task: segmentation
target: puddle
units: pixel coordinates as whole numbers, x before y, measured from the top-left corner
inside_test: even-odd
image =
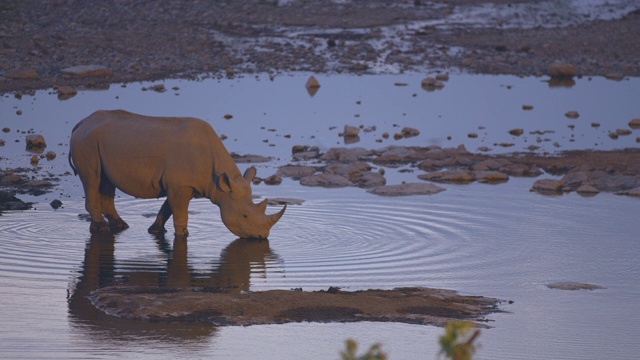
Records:
[[[270,240],[258,247],[244,247],[221,223],[217,208],[204,199],[192,201],[188,246],[182,258],[172,251],[173,238],[163,244],[145,232],[151,221],[146,215],[155,212],[162,201],[118,197],[116,204],[131,228],[115,236],[113,249],[91,246],[87,222],[77,217],[84,212],[80,182],[75,176],[62,176],[57,191],[35,198],[37,210],[5,213],[0,217],[0,316],[2,353],[11,358],[220,357],[336,359],[345,339],[353,336],[364,347],[379,340],[392,359],[422,358],[438,352],[437,339],[443,329],[403,324],[297,324],[226,328],[189,324],[155,324],[120,321],[97,312],[83,296],[93,289],[110,283],[218,286],[231,283],[243,290],[302,289],[311,291],[336,286],[348,290],[418,286],[452,289],[462,293],[513,300],[509,314],[490,315],[494,328],[481,332],[479,358],[488,358],[630,358],[639,353],[636,302],[639,295],[637,199],[606,194],[585,198],[574,193],[552,198],[528,192],[534,179],[514,178],[502,185],[447,185],[447,191],[433,196],[381,198],[356,188],[326,189],[304,187],[288,179],[278,186],[258,185],[253,192],[266,197],[304,198],[304,204],[289,207],[283,219],[272,230]],[[274,174],[276,167],[290,162],[293,145],[319,146],[322,150],[337,146],[375,148],[393,145],[465,146],[471,151],[486,145],[493,154],[527,150],[534,143],[538,153],[572,149],[613,149],[636,146],[637,131],[614,140],[607,135],[640,115],[638,78],[615,82],[600,78],[578,79],[572,88],[550,88],[544,78],[453,75],[442,90],[427,92],[419,86],[424,75],[409,74],[390,76],[316,76],[322,86],[313,97],[303,88],[308,76],[247,77],[233,80],[175,81],[113,85],[105,91],[82,91],[65,102],[43,90],[18,100],[9,95],[0,98],[1,125],[12,130],[0,135],[7,143],[0,150],[2,167],[31,167],[21,130],[42,134],[57,157],[51,161],[41,160],[39,173],[62,174],[69,170],[66,160],[68,136],[75,123],[95,110],[121,108],[150,115],[196,116],[211,122],[230,151],[274,157],[271,163],[257,164],[259,177]],[[338,134],[346,124],[377,129],[361,133],[359,143],[347,145]],[[596,284],[605,288],[591,291],[556,291],[546,285],[561,282]],[[420,136],[401,140],[383,139],[381,134],[399,132],[405,125],[420,130]],[[387,169],[388,184],[415,179],[416,174]],[[160,82],[169,90],[163,93],[140,90]],[[55,211],[47,204],[58,197],[64,206]],[[579,119],[565,118],[566,111],[579,111]],[[512,128],[524,128],[523,136],[509,135]],[[514,143],[509,149],[493,144]]]

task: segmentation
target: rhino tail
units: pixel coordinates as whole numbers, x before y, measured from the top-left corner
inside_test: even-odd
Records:
[[[68,161],[70,166],[73,171],[74,175],[77,175],[78,173],[76,168],[73,163],[71,156],[71,151],[69,151],[68,157]]]

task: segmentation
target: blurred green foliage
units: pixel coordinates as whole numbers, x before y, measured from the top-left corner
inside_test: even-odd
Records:
[[[346,342],[346,351],[341,352],[342,360],[386,360],[387,358],[386,354],[382,352],[380,343],[373,344],[365,354],[360,356],[357,355],[357,350],[358,344],[353,340],[349,338]]]

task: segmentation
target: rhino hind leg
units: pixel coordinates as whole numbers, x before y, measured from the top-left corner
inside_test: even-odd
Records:
[[[148,229],[149,234],[162,234],[166,232],[165,225],[169,218],[173,214],[170,206],[168,200],[165,200],[158,213],[155,221]]]
[[[129,226],[119,215],[115,208],[114,197],[115,199],[115,187],[112,182],[108,180],[105,176],[102,176],[99,187],[101,211],[108,221],[108,226],[112,232],[119,232],[125,229],[129,228]]]

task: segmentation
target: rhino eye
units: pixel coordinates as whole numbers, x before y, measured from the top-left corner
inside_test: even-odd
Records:
[[[248,215],[244,214],[243,213],[243,218],[248,218]]]

